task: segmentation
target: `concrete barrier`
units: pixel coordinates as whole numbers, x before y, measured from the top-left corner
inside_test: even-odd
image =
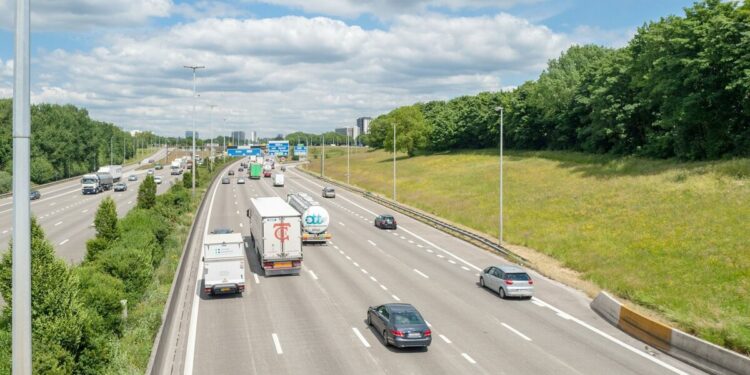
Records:
[[[737,374],[750,375],[750,358],[695,337],[651,319],[623,305],[606,292],[600,292],[590,305],[591,308],[606,320],[630,335],[674,357],[712,374]]]

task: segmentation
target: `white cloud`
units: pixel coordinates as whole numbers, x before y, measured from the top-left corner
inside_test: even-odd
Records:
[[[358,0],[323,0],[319,1],[301,0],[247,0],[247,2],[265,3],[300,9],[306,12],[348,17],[354,17],[364,14],[373,14],[379,17],[391,17],[395,15],[425,12],[437,8],[447,8],[453,10],[486,8],[507,9],[520,4],[530,4],[543,2],[546,0],[370,0],[366,1]]]
[[[33,101],[72,103],[86,107],[94,118],[113,122],[132,129],[153,130],[163,134],[181,134],[189,126],[191,113],[191,72],[182,65],[199,64],[208,67],[198,72],[199,122],[203,134],[208,134],[208,103],[219,104],[214,117],[217,131],[256,130],[265,135],[298,130],[319,131],[352,124],[357,117],[382,113],[400,105],[498,89],[521,82],[512,82],[506,77],[535,76],[549,60],[571,44],[570,39],[546,28],[506,14],[496,16],[451,18],[434,14],[395,17],[389,30],[367,30],[328,18],[285,17],[266,19],[205,19],[175,26],[145,37],[106,35],[100,47],[85,52],[55,51],[38,56]]]
[[[31,26],[34,31],[66,30],[79,31],[84,31],[100,27],[121,27],[145,24],[152,17],[168,17],[173,4],[171,0],[69,0],[65,1],[57,0],[34,0],[31,5],[32,15]],[[16,0],[0,0],[0,28],[12,29],[14,24],[15,6]]]

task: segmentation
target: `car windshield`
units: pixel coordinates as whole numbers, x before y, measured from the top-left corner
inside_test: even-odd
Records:
[[[83,184],[90,183],[96,183],[97,181],[97,179],[91,178],[83,178],[82,181]]]
[[[392,223],[393,221],[393,217],[383,217],[382,220],[387,223]]]
[[[398,311],[393,313],[392,317],[395,324],[405,324],[403,325],[412,324],[423,324],[424,322],[419,314],[415,311]]]
[[[505,275],[505,279],[508,280],[521,281],[525,281],[530,280],[529,274],[525,273],[506,273]]]

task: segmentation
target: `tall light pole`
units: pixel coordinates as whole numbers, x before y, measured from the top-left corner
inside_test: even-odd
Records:
[[[196,134],[195,122],[196,110],[196,69],[205,69],[205,66],[184,66],[184,68],[191,69],[193,73],[193,98],[192,131],[192,171],[191,175],[192,179],[192,188],[191,192],[193,199],[195,196],[195,189],[196,167]]]
[[[28,194],[30,187],[30,58],[30,0],[17,0],[15,19],[15,46],[13,116],[13,174],[12,178],[13,190],[13,231],[12,262],[12,375],[28,375],[32,374],[31,313],[31,259],[30,204]]]
[[[213,149],[214,151],[213,142],[213,126],[212,122],[213,110],[216,106],[215,104],[210,104],[209,106],[211,110],[209,114],[210,119],[209,124],[209,131],[211,139],[210,140],[210,146],[209,144],[210,150],[210,170],[213,171],[213,162],[214,154]]]
[[[501,105],[495,108],[495,110],[500,112],[500,123],[499,146],[500,150],[499,189],[499,233],[498,242],[500,246],[502,246],[503,236],[503,125],[504,109]]]
[[[321,176],[325,176],[324,172],[325,164],[325,137],[324,132],[322,135],[321,133],[322,141],[322,149],[321,168]]]
[[[112,135],[110,141],[110,165],[113,165],[113,141],[114,135]]]
[[[351,183],[350,182],[350,150],[349,133],[349,129],[347,129],[347,184]]]
[[[397,199],[396,176],[396,124],[397,123],[393,122],[393,200],[396,201]]]

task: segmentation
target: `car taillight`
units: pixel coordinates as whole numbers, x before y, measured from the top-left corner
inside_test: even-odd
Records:
[[[272,268],[274,264],[273,262],[264,262],[263,265],[264,268]]]
[[[513,281],[511,280],[505,280],[505,284],[508,285],[513,285]]]
[[[399,330],[392,330],[390,331],[394,336],[403,337],[403,332],[402,332]]]
[[[533,280],[529,279],[528,282],[529,285],[533,285]]]
[[[293,267],[300,267],[301,263],[301,261],[293,261],[292,264]]]
[[[427,337],[431,336],[431,331],[432,330],[428,329],[424,331],[424,336]]]

